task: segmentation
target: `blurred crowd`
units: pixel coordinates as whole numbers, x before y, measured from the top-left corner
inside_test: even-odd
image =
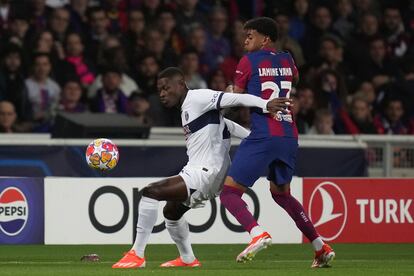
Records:
[[[236,66],[243,53],[244,34],[243,25],[245,21],[256,16],[268,16],[275,19],[279,33],[277,51],[288,51],[293,55],[300,72],[300,82],[291,94],[295,101],[293,111],[300,134],[414,134],[414,0],[408,0],[277,0],[67,0],[0,0],[0,128],[1,132],[49,132],[57,112],[95,112],[128,114],[142,124],[150,126],[181,126],[180,111],[176,109],[165,109],[160,102],[156,90],[156,75],[166,66],[178,66],[183,70],[189,88],[209,88],[222,91],[232,82]],[[227,112],[227,116],[249,128],[249,109],[237,108]]]

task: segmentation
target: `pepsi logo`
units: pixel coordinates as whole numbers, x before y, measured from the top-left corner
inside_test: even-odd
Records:
[[[28,218],[29,211],[28,204],[27,200],[23,192],[19,189],[15,187],[10,187],[2,191],[0,195],[0,230],[5,234],[9,236],[15,236],[19,234],[24,228],[27,222]]]
[[[332,182],[323,182],[316,186],[311,195],[309,203],[309,209],[308,211],[310,219],[314,222],[315,227],[323,240],[330,241],[336,239],[341,233],[346,225],[347,217],[347,203],[344,194],[338,185]]]

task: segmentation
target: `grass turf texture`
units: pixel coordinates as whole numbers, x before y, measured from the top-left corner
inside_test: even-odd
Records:
[[[111,269],[111,265],[119,259],[129,246],[110,245],[100,246],[93,245],[85,246],[43,246],[39,245],[19,246],[0,245],[0,275],[78,275],[171,275],[224,275],[228,276],[237,275],[339,275],[353,276],[358,275],[414,275],[414,244],[339,244],[333,245],[337,255],[332,268],[313,270],[309,268],[312,260],[312,253],[310,245],[283,245],[275,244],[269,248],[259,253],[251,263],[239,264],[235,262],[236,255],[243,249],[244,245],[194,245],[194,250],[204,267],[199,268],[158,268],[159,264],[177,256],[177,251],[174,245],[148,245],[147,250],[147,265],[146,269],[120,270]],[[101,258],[100,263],[85,263],[80,261],[81,256],[91,253],[97,253]]]

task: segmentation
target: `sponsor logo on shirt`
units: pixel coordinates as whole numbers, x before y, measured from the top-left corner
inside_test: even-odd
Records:
[[[280,111],[278,111],[273,117],[275,120],[280,121],[286,121],[290,123],[292,123],[293,122],[292,117],[292,115],[290,114],[284,114]]]

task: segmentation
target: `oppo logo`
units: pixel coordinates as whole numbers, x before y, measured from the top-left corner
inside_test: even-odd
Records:
[[[90,198],[88,207],[89,219],[94,228],[103,233],[114,233],[119,231],[124,228],[128,220],[130,213],[129,203],[127,195],[120,189],[114,186],[103,186],[95,191]],[[190,232],[197,233],[205,232],[211,228],[218,216],[219,213],[223,223],[231,231],[240,233],[245,231],[242,226],[232,223],[227,216],[226,210],[215,198],[209,201],[211,208],[210,215],[206,218],[205,222],[198,225],[189,224]],[[119,221],[111,225],[106,225],[97,219],[96,208],[97,203],[100,199],[104,200],[103,195],[108,195],[108,194],[116,197],[122,205],[122,214],[119,215]],[[132,203],[133,221],[132,225],[133,229],[133,238],[135,237],[136,231],[136,226],[138,219],[138,208],[142,193],[138,188],[132,188]],[[250,197],[254,206],[254,216],[257,221],[259,219],[260,209],[259,201],[257,195],[252,190],[248,189],[245,194]],[[154,226],[153,233],[158,233],[163,231],[166,229],[164,221],[159,224]]]

